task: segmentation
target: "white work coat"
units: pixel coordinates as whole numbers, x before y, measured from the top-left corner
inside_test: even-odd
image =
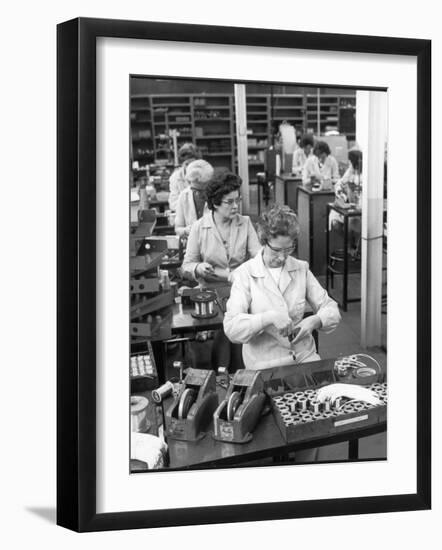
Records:
[[[192,191],[191,187],[187,187],[180,193],[176,207],[175,226],[175,233],[180,236],[185,233],[186,228],[190,229],[192,225],[197,219],[197,215]],[[203,215],[207,214],[209,211],[205,203]]]
[[[254,258],[245,263],[236,270],[224,320],[224,332],[233,343],[242,343],[244,363],[247,369],[257,370],[288,363],[288,359],[294,356],[293,364],[302,362],[318,360],[314,340],[311,335],[301,340],[292,346],[287,337],[283,337],[273,325],[263,328],[263,313],[273,310],[280,310],[288,314],[289,318],[296,323],[302,320],[307,301],[322,323],[321,331],[330,332],[337,326],[341,318],[336,302],[330,298],[309,269],[308,263],[288,256],[282,270],[279,287],[265,266],[261,250]]]
[[[184,172],[185,174],[184,168],[181,166],[174,171],[171,175],[169,181],[169,198],[168,196],[169,207],[171,210],[176,211],[178,200],[180,194],[188,185],[185,179]]]
[[[297,175],[301,175],[302,173],[303,168],[307,160],[311,155],[312,157],[312,153],[310,153],[308,157],[306,155],[303,148],[299,148],[297,149],[296,149],[293,155],[292,168],[292,173]]]
[[[323,164],[320,164],[318,157],[313,154],[307,158],[302,171],[302,180],[304,184],[310,183],[312,175],[318,179],[329,180],[336,182],[339,177],[339,168],[336,159],[331,155],[327,156]]]
[[[198,263],[205,262],[211,264],[217,274],[225,280],[230,280],[230,273],[250,258],[256,255],[260,247],[257,235],[249,217],[236,214],[231,221],[230,241],[227,250],[214,223],[212,212],[209,212],[192,225],[182,266],[183,274],[190,278],[195,278],[195,269]]]

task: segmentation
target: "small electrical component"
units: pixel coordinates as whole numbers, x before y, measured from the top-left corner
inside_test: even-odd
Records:
[[[367,354],[354,354],[349,356],[343,357],[335,361],[334,366],[334,371],[336,375],[341,382],[348,382],[353,383],[356,379],[360,385],[371,385],[379,380],[381,373],[381,367],[376,359]]]
[[[193,294],[190,297],[191,302],[193,302],[194,306],[194,311],[192,312],[192,316],[199,319],[204,319],[213,317],[217,315],[216,302],[216,293],[209,291],[201,291]]]
[[[155,375],[151,357],[147,354],[132,356],[130,362],[130,374],[131,378],[141,376],[151,376]]]

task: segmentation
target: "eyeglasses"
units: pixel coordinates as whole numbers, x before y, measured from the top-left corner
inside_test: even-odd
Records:
[[[284,255],[289,255],[296,249],[296,245],[295,244],[292,246],[288,248],[276,248],[272,247],[267,241],[267,246],[275,253],[281,253]]]
[[[233,206],[233,204],[235,204],[239,205],[241,202],[242,197],[240,195],[239,197],[235,199],[231,199],[223,200],[221,202],[229,206]]]

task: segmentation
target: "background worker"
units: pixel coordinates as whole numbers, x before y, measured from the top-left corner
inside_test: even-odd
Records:
[[[178,236],[185,236],[189,235],[192,224],[203,216],[203,214],[208,212],[206,202],[206,189],[209,182],[213,175],[214,171],[213,167],[206,161],[201,159],[190,162],[187,167],[185,177],[187,186],[180,194],[177,203],[175,221],[175,231]]]

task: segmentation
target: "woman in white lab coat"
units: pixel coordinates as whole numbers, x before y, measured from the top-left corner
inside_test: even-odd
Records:
[[[340,180],[335,184],[335,204],[343,209],[351,208],[361,209],[362,179],[362,152],[354,147],[348,153],[349,165],[346,171]],[[358,259],[360,255],[361,217],[349,217],[349,239],[350,253],[353,258]],[[342,231],[343,227],[343,216],[335,211],[331,211],[329,219],[330,228],[335,230]]]
[[[192,224],[208,212],[206,201],[206,188],[213,175],[214,171],[213,167],[207,162],[203,160],[194,160],[187,167],[185,176],[188,186],[180,193],[176,207],[175,226],[175,231],[178,236],[185,236],[189,235]]]
[[[272,210],[262,216],[258,226],[258,233],[262,248],[256,256],[238,268],[235,275],[224,321],[224,331],[231,342],[243,343],[243,359],[247,369],[262,369],[274,366],[290,365],[319,359],[312,334],[314,330],[332,331],[341,320],[337,304],[328,295],[311,272],[307,263],[290,256],[295,249],[299,228],[296,214],[289,207],[276,205]],[[303,318],[307,302],[312,307],[313,315]]]
[[[307,160],[311,155],[314,144],[313,136],[309,135],[306,135],[301,138],[300,147],[294,151],[292,165],[292,172],[294,175],[301,176],[305,164]]]
[[[323,141],[318,141],[313,150],[313,154],[308,157],[304,165],[302,172],[302,178],[303,184],[317,183],[321,184],[324,188],[328,187],[331,188],[332,184],[336,183],[339,177],[339,169],[337,161],[332,155],[328,144]]]

